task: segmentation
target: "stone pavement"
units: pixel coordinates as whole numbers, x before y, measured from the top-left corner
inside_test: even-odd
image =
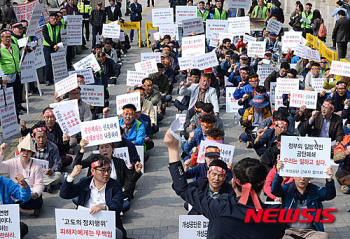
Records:
[[[166,116],[160,128],[160,132],[154,136],[154,141],[156,146],[151,152],[151,156],[145,167],[145,173],[138,181],[134,199],[132,202],[131,209],[124,216],[123,222],[129,237],[140,239],[146,239],[150,238],[155,239],[167,238],[172,239],[178,238],[178,216],[186,213],[183,207],[183,200],[178,197],[171,188],[171,179],[167,168],[168,162],[167,150],[162,140],[167,129],[175,118],[175,114],[180,113],[173,107],[167,107]],[[55,221],[54,212],[55,208],[62,208],[71,209],[75,208],[73,204],[70,200],[64,200],[59,197],[59,193],[56,189],[52,194],[44,193],[44,204],[39,218],[20,217],[22,221],[28,224],[29,228],[29,233],[26,238],[33,239],[39,238],[44,239],[56,238]],[[346,212],[350,199],[348,195],[342,194],[337,185],[337,196],[334,200],[324,203],[325,207],[337,208],[336,219],[335,223],[331,224],[325,225],[327,231],[332,239],[345,238],[350,238],[349,222],[350,214]],[[116,116],[115,103],[115,95],[124,94],[126,89],[126,70],[134,70],[134,63],[140,61],[140,52],[150,52],[150,49],[142,48],[137,47],[136,39],[132,44],[132,48],[128,53],[122,68],[121,76],[119,77],[117,85],[110,87],[110,100],[111,116]],[[239,143],[238,136],[242,132],[242,128],[234,123],[232,114],[226,114],[225,110],[221,110],[220,116],[223,120],[226,131],[225,143],[230,144],[235,146],[235,152],[234,163],[245,157],[256,157],[254,150],[245,148],[245,144]],[[53,102],[54,87],[42,85],[44,96],[29,96],[31,114],[21,116],[22,119],[26,119],[28,125],[42,119],[41,111],[49,104]],[[17,145],[17,138],[13,137],[4,141],[10,144],[10,151],[13,151]],[[151,21],[151,8],[144,9],[143,26],[145,21]],[[168,7],[168,1],[161,1],[159,0],[154,2],[157,8],[163,8]],[[89,54],[89,51],[84,51],[82,55],[77,55],[74,62],[79,60]],[[324,180],[311,180],[320,185],[324,184]],[[146,1],[141,1],[144,7],[146,6]],[[221,98],[221,104],[224,104],[224,98]],[[144,40],[145,38],[144,29],[142,33]]]

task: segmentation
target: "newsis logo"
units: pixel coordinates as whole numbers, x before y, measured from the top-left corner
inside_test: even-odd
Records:
[[[330,223],[334,222],[335,218],[330,212],[337,212],[337,209],[301,209],[303,210],[297,209],[264,209],[266,210],[261,209],[257,210],[253,209],[249,209],[248,208],[244,223],[249,223],[253,222],[258,223],[297,223],[295,222],[304,223],[308,223],[312,222],[321,223]]]

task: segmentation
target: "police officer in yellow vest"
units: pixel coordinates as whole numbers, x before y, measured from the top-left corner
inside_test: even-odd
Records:
[[[301,27],[303,31],[303,37],[306,38],[306,34],[308,33],[313,34],[313,31],[311,27],[311,22],[313,18],[313,12],[311,12],[312,4],[310,3],[306,3],[305,10],[306,11],[302,12],[302,18],[300,21],[302,21]],[[308,21],[303,21],[302,19],[308,19]]]
[[[82,16],[83,14],[83,30],[85,25],[85,32],[86,40],[89,41],[89,17],[92,10],[92,7],[90,1],[86,0],[80,0],[77,5],[78,11]]]
[[[19,49],[17,45],[11,43],[11,33],[8,29],[1,32],[0,61],[0,68],[4,74],[2,77],[2,83],[9,87],[13,87],[14,96],[16,112],[18,117],[20,101],[21,90],[20,69],[20,58],[21,58]],[[26,48],[23,49],[26,50]]]
[[[228,14],[226,10],[224,9],[223,8],[223,0],[216,0],[216,8],[211,8],[208,12],[213,14],[213,19],[216,20],[226,20],[228,18]]]
[[[46,85],[48,86],[53,84],[53,76],[51,58],[51,53],[57,52],[59,48],[57,44],[62,41],[61,40],[60,32],[60,28],[57,24],[57,20],[58,16],[57,13],[51,13],[49,17],[49,23],[43,26],[42,30],[43,36],[43,47],[45,62],[46,62],[45,71]]]
[[[255,7],[251,14],[251,17],[254,18],[262,18],[266,20],[268,18],[269,14],[268,8],[265,5],[264,7],[264,2],[263,0],[259,0],[258,3],[257,7],[256,5]]]
[[[197,18],[202,18],[204,23],[206,20],[209,16],[209,11],[205,9],[205,3],[204,1],[200,1],[198,5],[200,7],[197,10]]]

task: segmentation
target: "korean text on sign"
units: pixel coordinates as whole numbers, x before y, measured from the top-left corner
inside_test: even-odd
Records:
[[[232,161],[234,155],[234,151],[235,147],[233,146],[224,144],[216,143],[205,141],[202,140],[200,146],[200,147],[198,150],[198,155],[197,162],[200,163],[204,163],[205,161],[204,154],[205,156],[205,151],[208,146],[215,146],[219,148],[220,150],[220,159],[225,162],[227,163]]]
[[[68,103],[60,106],[53,109],[53,112],[60,127],[63,133],[67,133],[70,137],[71,136],[79,132],[80,132],[80,126],[81,122],[79,116],[74,107],[71,101]]]
[[[304,105],[306,105],[306,108],[309,109],[316,109],[317,99],[317,92],[315,91],[304,91],[298,90],[300,91],[293,91],[289,94],[291,94],[290,99],[290,107],[295,107],[299,108]]]
[[[122,107],[127,104],[134,104],[137,110],[137,111],[141,111],[140,96],[140,92],[136,92],[136,93],[125,94],[116,96],[117,112],[118,115],[121,115],[123,111]]]
[[[207,238],[207,232],[209,224],[209,220],[205,217],[201,215],[180,215],[179,218],[179,239],[185,239],[192,238],[190,239],[201,238]]]

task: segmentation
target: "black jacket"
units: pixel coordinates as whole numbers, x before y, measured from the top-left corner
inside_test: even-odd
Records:
[[[336,42],[348,42],[350,38],[350,30],[349,32],[350,26],[350,19],[346,18],[347,17],[343,17],[336,21],[336,23],[334,29],[333,28],[332,39],[336,39]]]
[[[137,5],[135,3],[131,3],[133,4],[130,4],[130,8],[132,13],[131,12],[130,19],[132,21],[141,21],[142,19],[142,6],[139,2]]]
[[[114,13],[113,11],[112,13],[111,6],[106,7],[105,10],[106,14],[108,18],[108,21],[114,21],[119,20],[122,16],[122,14],[119,6],[117,5],[115,5]]]
[[[120,74],[120,70],[121,66],[114,61],[114,60],[110,58],[106,58],[105,61],[105,66],[98,60],[99,65],[100,65],[102,70],[106,77],[110,78],[111,77],[118,77]]]
[[[45,40],[50,46],[50,48],[52,48],[60,42],[61,42],[61,37],[60,32],[59,30],[57,41],[56,43],[56,40],[55,39],[57,38],[53,37],[54,42],[53,40],[53,43],[50,38],[47,25],[44,25],[42,29],[43,37]],[[52,31],[54,35],[56,33],[55,28],[58,25],[53,26],[51,25],[53,31]]]
[[[268,90],[270,90],[270,83],[272,82],[276,82],[277,78],[280,78],[281,77],[279,71],[278,72],[274,71],[265,79],[264,83],[264,87]]]

